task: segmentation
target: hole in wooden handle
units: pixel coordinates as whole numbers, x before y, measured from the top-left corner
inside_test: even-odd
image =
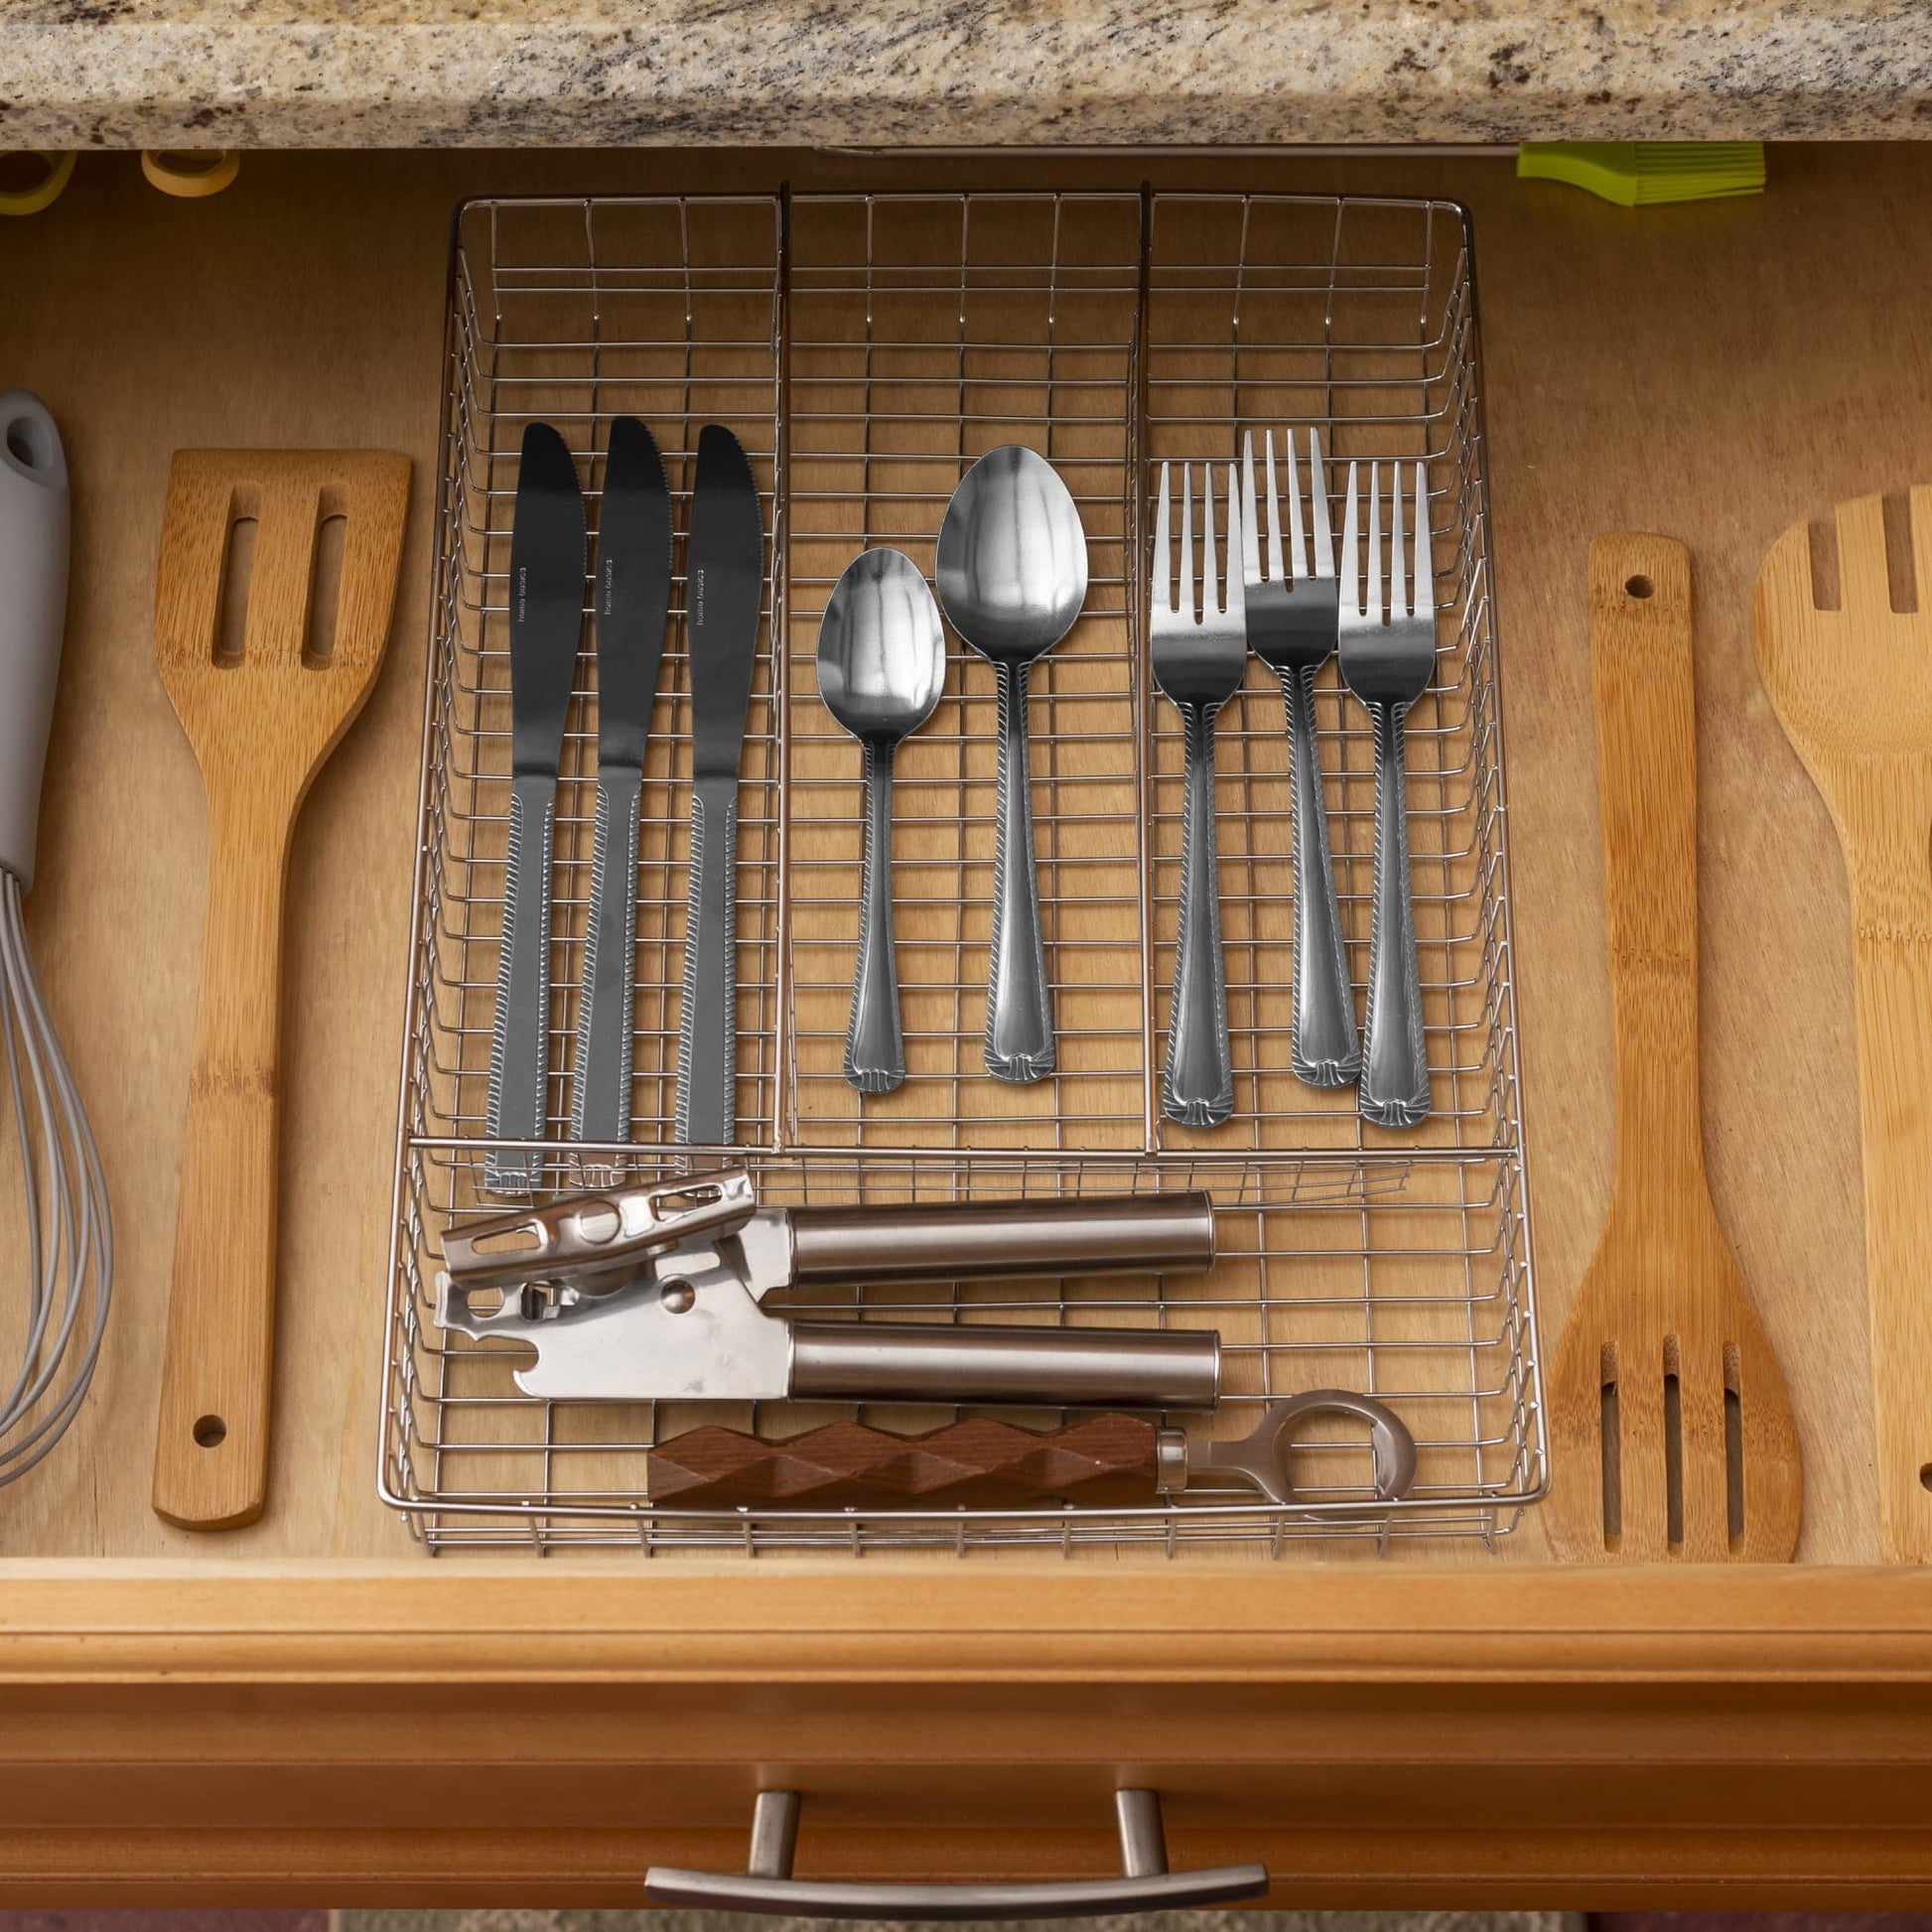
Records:
[[[1647,600],[1654,595],[1654,584],[1650,578],[1642,574],[1636,574],[1627,579],[1624,587],[1627,595],[1636,600]]]
[[[215,1449],[225,1441],[226,1429],[224,1420],[219,1416],[208,1414],[198,1418],[194,1424],[192,1433],[196,1444],[203,1449]]]

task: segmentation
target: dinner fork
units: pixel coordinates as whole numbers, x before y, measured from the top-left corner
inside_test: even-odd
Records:
[[[1196,1129],[1217,1126],[1228,1120],[1233,1108],[1233,1081],[1227,1020],[1217,869],[1213,733],[1216,715],[1242,682],[1247,653],[1234,466],[1227,466],[1225,588],[1217,607],[1211,466],[1204,466],[1202,561],[1195,578],[1190,470],[1183,464],[1178,609],[1173,599],[1170,511],[1170,465],[1163,463],[1156,518],[1151,637],[1153,677],[1182,717],[1184,736],[1184,806],[1177,949],[1164,1087],[1164,1111],[1168,1119]]]
[[[1358,1077],[1361,1059],[1339,916],[1314,730],[1312,677],[1336,647],[1339,609],[1332,537],[1318,433],[1309,430],[1309,488],[1311,528],[1306,536],[1293,430],[1286,440],[1291,574],[1285,571],[1273,434],[1265,433],[1267,534],[1265,565],[1258,511],[1251,431],[1243,438],[1242,546],[1247,640],[1255,655],[1278,673],[1284,698],[1289,747],[1291,837],[1296,915],[1290,1045],[1291,1069],[1300,1080],[1318,1088],[1339,1088]]]
[[[1409,859],[1404,743],[1405,714],[1430,684],[1436,660],[1433,551],[1425,466],[1414,465],[1413,593],[1406,579],[1402,521],[1401,464],[1391,464],[1390,538],[1386,568],[1382,554],[1380,463],[1370,464],[1366,601],[1361,597],[1357,464],[1350,462],[1344,516],[1338,653],[1341,677],[1371,715],[1374,743],[1375,793],[1371,943],[1358,1108],[1362,1118],[1381,1127],[1412,1128],[1428,1117],[1431,1098],[1416,950]],[[1389,589],[1385,621],[1383,584]]]

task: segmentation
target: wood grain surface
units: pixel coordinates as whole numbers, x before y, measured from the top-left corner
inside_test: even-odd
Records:
[[[1588,547],[1588,588],[1614,1056],[1615,1154],[1609,1214],[1545,1380],[1553,1467],[1543,1524],[1559,1556],[1595,1561],[1787,1561],[1798,1541],[1803,1469],[1784,1382],[1711,1201],[1704,1158],[1700,1087],[1694,607],[1690,553],[1674,538],[1625,532],[1599,534]]]
[[[1932,1241],[1932,484],[1910,490],[1910,541],[1892,547],[1915,581],[1899,597],[1898,572],[1888,568],[1885,498],[1877,493],[1839,505],[1836,518],[1836,598],[1821,610],[1809,527],[1797,522],[1772,546],[1757,580],[1753,621],[1757,658],[1771,701],[1836,820],[1849,881],[1863,1150],[1866,1268],[1882,1542],[1888,1560],[1932,1562],[1932,1303],[1924,1276]]]
[[[1405,1564],[1141,1567],[821,1561],[637,1565],[602,1577],[524,1561],[39,1567],[1,1591],[0,1896],[15,1904],[300,1901],[631,1905],[651,1860],[741,1869],[753,1791],[782,1776],[807,1792],[800,1873],[979,1877],[1111,1868],[1110,1795],[1125,1774],[1161,1788],[1174,1864],[1266,1859],[1280,1905],[1542,1903],[1923,1905],[1932,1881],[1923,1818],[1932,1787],[1932,1573],[1754,1566],[1622,1570],[1530,1564],[1423,1571]]]
[[[1689,542],[1701,592],[1698,681],[1705,1142],[1713,1193],[1788,1377],[1807,1457],[1806,1563],[1869,1562],[1879,1554],[1863,1275],[1850,923],[1843,870],[1827,811],[1777,725],[1750,658],[1750,578],[1777,533],[1843,499],[1902,485],[1932,463],[1932,344],[1906,296],[1932,275],[1932,152],[1902,147],[1775,150],[1766,197],[1630,213],[1490,162],[1000,157],[968,165],[778,153],[253,155],[234,189],[208,203],[168,203],[141,184],[132,157],[88,154],[57,208],[0,230],[0,371],[43,394],[64,426],[74,483],[75,577],[29,921],[52,1007],[100,1134],[117,1223],[117,1308],[94,1393],[69,1444],[0,1507],[0,1551],[25,1557],[419,1558],[373,1493],[384,1277],[419,759],[449,214],[460,194],[500,191],[864,185],[1249,186],[1457,195],[1475,213],[1509,787],[1515,960],[1542,1326],[1558,1334],[1610,1196],[1610,1052],[1583,566],[1587,537],[1603,528],[1671,528]],[[199,778],[146,649],[161,504],[173,450],[207,445],[397,448],[417,464],[394,643],[360,725],[319,777],[292,844],[286,971],[275,1496],[257,1523],[211,1547],[158,1522],[148,1507],[147,1448],[157,1395],[207,861]],[[1535,1562],[1545,1547],[1534,1516],[1502,1546],[1506,1562]],[[1411,1548],[1415,1558],[1488,1563],[1478,1546]]]
[[[161,545],[155,623],[157,668],[203,770],[209,825],[207,882],[194,1051],[184,1122],[175,1249],[154,1465],[153,1507],[169,1522],[190,1529],[230,1529],[256,1520],[266,1499],[277,1267],[277,1142],[284,903],[290,836],[312,780],[365,701],[388,645],[409,492],[409,458],[392,452],[185,451],[174,457]],[[325,522],[341,523],[339,574],[326,637],[317,596]],[[227,654],[223,607],[241,608],[239,650]],[[242,527],[255,530],[246,583],[234,549]]]

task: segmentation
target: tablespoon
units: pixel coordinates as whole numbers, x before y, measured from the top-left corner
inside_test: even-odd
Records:
[[[1030,791],[1027,686],[1029,667],[1062,638],[1080,614],[1089,581],[1086,543],[1077,508],[1063,482],[1043,458],[1023,446],[1002,446],[979,458],[953,493],[938,536],[935,574],[940,605],[965,641],[995,666],[998,680],[1000,741],[997,799],[996,879],[984,1060],[993,1077],[1019,1083],[1035,1081],[1054,1071],[1055,1051],[1038,909]]]
[[[843,1071],[848,1082],[862,1093],[885,1093],[897,1088],[906,1078],[893,932],[891,882],[891,800],[895,753],[900,740],[924,724],[936,706],[944,683],[944,641],[938,612],[918,566],[897,548],[883,547],[863,551],[843,572],[822,619],[816,651],[819,692],[831,716],[863,746],[866,819],[859,945]]]

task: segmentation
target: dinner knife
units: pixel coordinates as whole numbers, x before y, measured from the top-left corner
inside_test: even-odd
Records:
[[[763,557],[761,510],[752,467],[739,441],[727,428],[711,423],[700,433],[687,552],[687,632],[692,700],[693,784],[690,869],[676,1099],[676,1135],[682,1145],[725,1145],[735,1140],[736,1019],[736,856],[739,777],[762,599]]]
[[[626,415],[613,425],[606,467],[594,584],[599,739],[590,907],[575,1047],[571,1133],[575,1141],[623,1142],[629,1137],[639,798],[644,751],[657,687],[670,593],[672,532],[669,492],[659,450],[644,423]],[[617,1177],[617,1163],[586,1164],[582,1175],[590,1185],[607,1185]]]
[[[490,1140],[541,1140],[546,1126],[548,1008],[549,899],[557,777],[582,620],[585,583],[585,517],[575,461],[559,432],[547,423],[531,422],[523,437],[511,537],[508,634],[511,696],[511,790],[504,908],[485,1124]],[[484,1156],[485,1186],[499,1193],[528,1193],[541,1176],[541,1156],[531,1151],[491,1150]]]

